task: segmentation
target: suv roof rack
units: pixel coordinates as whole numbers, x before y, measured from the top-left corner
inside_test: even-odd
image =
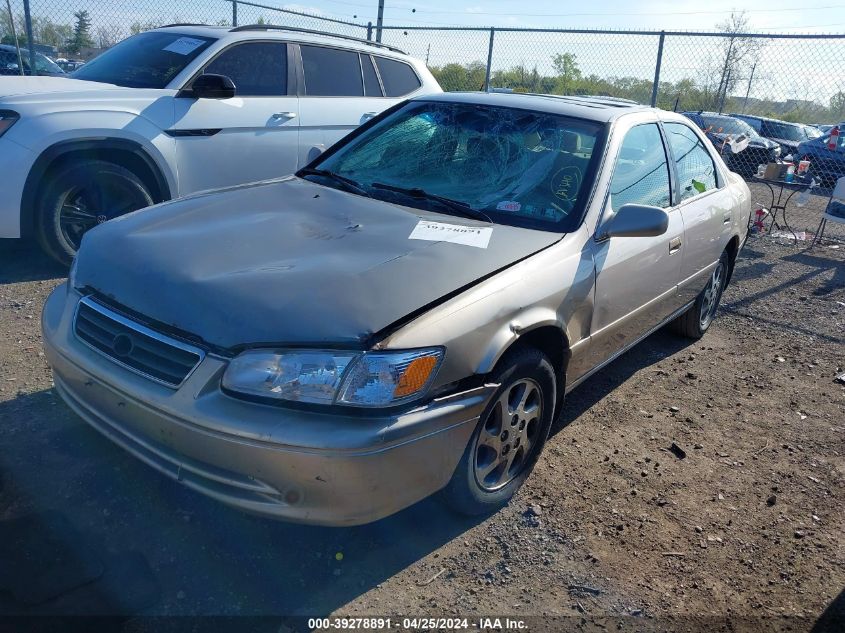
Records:
[[[296,27],[261,24],[253,24],[234,27],[230,29],[230,32],[279,30],[325,36],[343,39],[357,42],[403,54],[408,54],[400,49],[386,44],[352,36],[311,29]]]
[[[200,23],[173,23],[171,24],[166,24],[156,28],[184,27],[188,26],[199,27],[207,27],[211,28],[213,26],[208,24]]]

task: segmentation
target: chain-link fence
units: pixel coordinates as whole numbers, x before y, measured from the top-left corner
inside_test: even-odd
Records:
[[[479,90],[485,88],[570,95],[603,95],[685,112],[704,129],[734,170],[751,178],[761,166],[791,156],[797,171],[801,159],[810,161],[809,173],[827,187],[845,173],[845,137],[832,135],[823,126],[836,125],[845,118],[845,35],[799,35],[795,34],[668,32],[390,26],[379,30],[357,18],[339,19],[269,4],[238,0],[29,0],[11,0],[11,16],[1,0],[0,37],[5,44],[14,43],[15,36],[25,46],[30,30],[39,50],[56,57],[88,59],[130,34],[165,24],[186,22],[221,25],[267,23],[381,40],[425,60],[445,90]],[[31,29],[27,28],[24,5],[31,7]]]

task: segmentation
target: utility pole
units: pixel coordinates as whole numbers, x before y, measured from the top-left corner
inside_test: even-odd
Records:
[[[30,0],[24,0],[25,24],[29,56],[30,72],[32,76],[36,76],[37,72],[35,62],[35,55],[34,42],[30,4]]]
[[[10,0],[6,1],[10,21],[10,25],[15,43],[17,54],[20,74],[25,75],[24,69],[19,40],[18,41],[17,31],[12,10],[10,4]]]
[[[379,0],[377,17],[376,34],[376,41],[380,43],[382,40],[383,14],[384,12],[384,0]]]
[[[742,111],[744,114],[746,110],[752,84],[754,74],[756,67],[757,63],[756,60],[752,67],[748,82],[747,89],[743,105]]]

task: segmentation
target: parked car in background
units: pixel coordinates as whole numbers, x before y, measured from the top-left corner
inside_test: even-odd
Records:
[[[820,137],[805,141],[798,145],[796,156],[799,160],[810,160],[810,174],[825,187],[832,188],[835,184],[838,178],[845,176],[845,136],[840,133],[833,141],[835,147],[831,148],[831,135],[829,131]]]
[[[567,392],[656,329],[670,322],[680,334],[699,339],[710,326],[748,230],[750,191],[689,120],[676,113],[596,98],[490,93],[450,93],[412,99],[359,128],[295,175],[183,198],[98,226],[86,236],[68,280],[47,299],[42,318],[45,347],[59,395],[91,425],[151,466],[194,489],[239,508],[298,522],[343,525],[369,522],[393,513],[439,490],[459,512],[487,513],[505,504],[530,474]]]
[[[798,151],[798,144],[813,138],[814,131],[808,131],[809,126],[797,123],[793,123],[770,118],[741,114],[729,114],[746,122],[762,136],[777,142],[781,147],[783,156],[792,154],[794,158]]]
[[[11,238],[35,234],[46,253],[69,264],[85,232],[93,226],[141,207],[200,190],[227,186],[293,173],[315,155],[379,112],[414,94],[441,92],[438,84],[424,64],[391,47],[354,38],[266,26],[216,27],[178,25],[141,33],[119,43],[65,78],[9,77],[0,79],[0,172],[4,177],[4,195],[0,201],[0,237]]]
[[[77,70],[83,66],[86,62],[79,60],[71,60],[63,58],[59,58],[55,60],[56,64],[63,69],[67,73],[73,72]]]
[[[780,156],[782,151],[779,144],[758,134],[748,123],[734,117],[705,111],[683,112],[684,116],[692,120],[706,135],[720,153],[728,168],[746,178],[750,177],[756,172],[758,164],[764,164],[777,160]],[[740,152],[734,153],[731,147],[731,143],[743,135],[748,138],[747,146]]]
[[[21,76],[20,67],[20,61],[23,61],[24,75],[29,76],[33,75],[30,65],[29,50],[24,48],[20,49],[21,57],[19,60],[18,49],[14,46],[0,44],[0,76]],[[36,75],[55,76],[61,76],[65,74],[64,70],[49,58],[41,53],[35,52]],[[3,94],[1,86],[0,88],[0,97]]]

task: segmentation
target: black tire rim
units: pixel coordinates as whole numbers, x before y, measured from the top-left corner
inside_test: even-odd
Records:
[[[476,481],[483,490],[491,492],[501,489],[519,476],[527,467],[538,444],[543,412],[542,392],[539,384],[532,379],[526,378],[514,382],[503,391],[488,414],[476,437],[473,453],[473,465]]]
[[[101,174],[91,182],[70,188],[63,196],[59,213],[59,227],[63,238],[75,251],[79,248],[84,233],[102,223],[148,205],[149,203],[142,190],[122,178],[106,174]]]
[[[726,268],[722,259],[720,259],[710,278],[707,286],[704,290],[700,312],[700,327],[702,331],[707,329],[712,321],[718,306],[724,280]]]

